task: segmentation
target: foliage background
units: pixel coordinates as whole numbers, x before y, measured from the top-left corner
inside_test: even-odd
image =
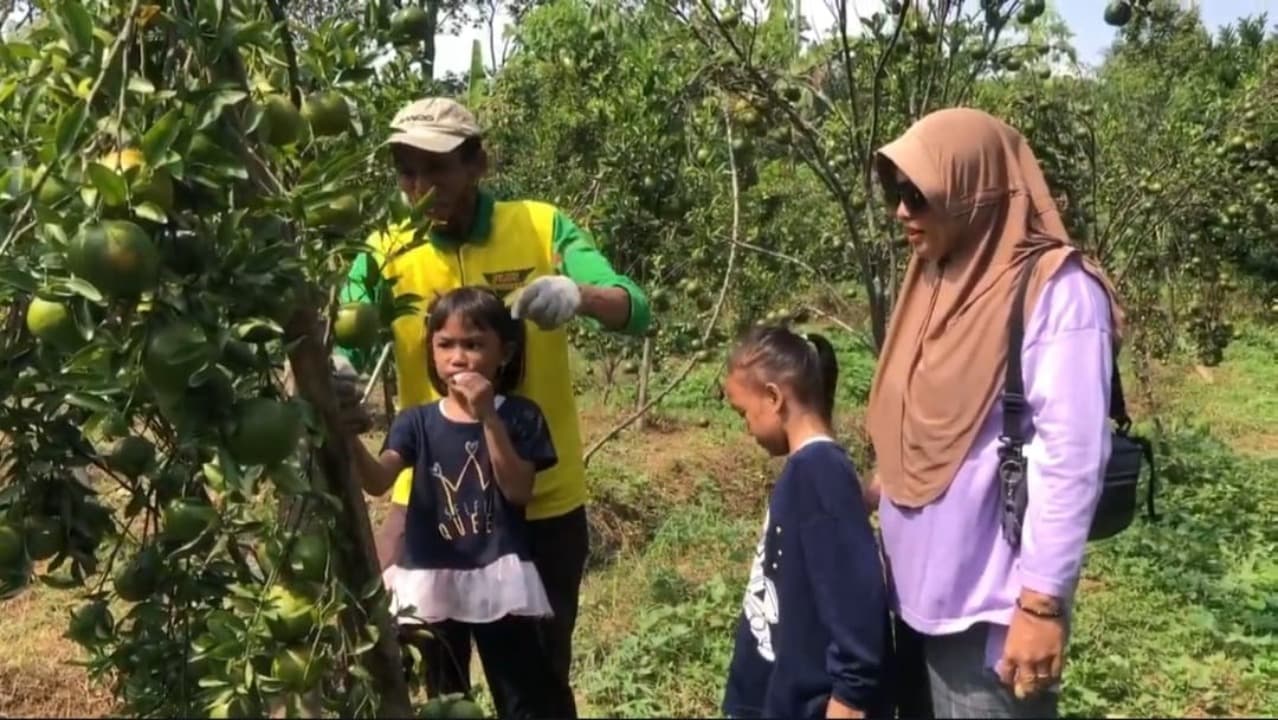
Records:
[[[578,634],[577,690],[588,713],[624,716],[716,713],[750,548],[775,465],[763,460],[716,395],[724,346],[736,331],[760,320],[785,320],[829,334],[841,351],[840,430],[863,468],[871,461],[860,424],[877,346],[905,257],[869,171],[871,152],[932,108],[968,103],[998,113],[1024,132],[1044,165],[1075,240],[1102,261],[1120,286],[1133,330],[1123,363],[1142,431],[1158,440],[1163,519],[1090,549],[1064,702],[1071,715],[1263,715],[1278,712],[1278,567],[1275,563],[1278,457],[1275,357],[1278,335],[1278,42],[1267,17],[1248,18],[1213,35],[1170,2],[1138,3],[1098,72],[1082,72],[1056,13],[1029,1],[894,3],[861,20],[866,32],[801,44],[792,4],[552,0],[504,7],[517,21],[503,57],[478,55],[468,76],[433,81],[434,36],[397,41],[388,19],[403,3],[300,0],[284,5],[298,58],[293,76],[270,2],[177,2],[165,11],[180,21],[136,56],[150,85],[114,80],[73,129],[78,87],[102,71],[102,54],[129,14],[125,2],[58,2],[19,6],[5,34],[0,109],[7,161],[0,235],[16,238],[3,263],[5,303],[20,309],[38,289],[74,304],[90,345],[115,359],[68,375],[66,359],[36,346],[13,309],[6,326],[3,418],[12,489],[65,478],[61,467],[83,465],[112,519],[76,559],[86,585],[59,590],[66,567],[35,566],[36,583],[0,606],[11,657],[0,662],[0,710],[6,714],[203,713],[230,703],[298,703],[309,686],[332,712],[368,712],[358,671],[281,691],[271,663],[291,645],[246,620],[270,610],[270,575],[234,549],[288,541],[307,529],[275,514],[276,501],[302,495],[323,509],[318,525],[339,558],[348,556],[341,498],[309,462],[323,438],[322,414],[310,409],[298,454],[272,473],[223,458],[223,438],[185,431],[149,399],[125,402],[140,387],[136,353],[160,320],[194,316],[224,350],[248,324],[271,321],[265,308],[281,283],[331,285],[369,231],[402,213],[380,146],[386,119],[408,100],[433,92],[464,96],[490,130],[491,185],[500,196],[552,200],[591,230],[611,260],[650,290],[657,319],[648,339],[622,339],[579,323],[574,361],[591,454],[592,559]],[[178,224],[206,239],[237,235],[241,252],[211,253],[208,272],[193,280],[163,275],[164,312],[100,302],[53,258],[81,223],[105,216],[101,196],[119,184],[90,167],[99,150],[139,141],[176,107],[187,123],[148,164],[170,169],[180,186],[163,238]],[[170,557],[170,592],[133,608],[111,594],[112,563],[146,545],[161,521],[160,472],[121,481],[80,438],[123,410],[184,480],[183,493],[210,497],[224,519],[212,563],[194,572],[189,548]],[[276,148],[243,134],[217,137],[231,152],[199,163],[192,148],[197,132],[251,127],[261,98],[296,87],[301,95],[337,88],[348,100],[354,122],[344,135]],[[314,590],[318,616],[311,647],[333,668],[358,667],[376,633],[342,624],[365,600],[337,559]],[[243,365],[214,362],[239,396],[274,395],[287,344],[272,340]],[[63,640],[69,597],[108,601],[120,623],[86,649]],[[188,665],[200,633],[156,640],[173,623],[208,626],[219,607],[238,617],[213,670]],[[34,191],[23,168],[53,165],[52,176],[94,190],[50,209],[32,200],[36,229],[14,221]],[[433,30],[492,21],[501,6],[491,3],[421,2]],[[336,234],[315,226],[314,214],[354,191],[361,220]],[[249,82],[238,90],[217,84],[226,38],[236,40]],[[209,73],[183,80],[163,71],[164,49],[178,47]],[[278,237],[258,229],[273,218],[291,224],[298,240],[295,261],[279,263]],[[285,182],[270,192],[244,190],[254,152]],[[206,681],[153,703],[175,676]],[[610,433],[658,396],[640,428]],[[91,53],[75,52],[85,35],[76,6],[88,14]],[[53,513],[71,534],[84,513]],[[87,675],[56,663],[87,661]],[[134,219],[154,211],[126,202]]]

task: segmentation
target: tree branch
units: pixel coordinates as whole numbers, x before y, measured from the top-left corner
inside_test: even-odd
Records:
[[[297,58],[287,15],[279,0],[268,0],[268,6],[272,17],[276,24],[286,59],[290,98],[294,105],[300,108],[302,103],[298,65]]]

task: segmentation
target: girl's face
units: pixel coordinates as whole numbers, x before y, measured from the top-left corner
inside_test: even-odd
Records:
[[[785,396],[775,383],[762,384],[746,370],[735,368],[729,372],[724,389],[725,396],[731,406],[745,421],[747,432],[772,456],[781,456],[788,453],[788,439],[784,425]]]
[[[501,366],[506,360],[506,351],[498,334],[490,329],[482,329],[469,324],[458,313],[450,316],[440,328],[431,334],[431,350],[436,372],[445,385],[450,385],[451,377],[461,372],[476,372],[492,382],[496,380]]]
[[[898,199],[895,215],[902,226],[908,243],[916,254],[925,260],[938,261],[944,258],[951,248],[951,243],[941,221],[938,213],[930,207],[926,198],[916,185],[897,168],[894,172],[895,193]]]

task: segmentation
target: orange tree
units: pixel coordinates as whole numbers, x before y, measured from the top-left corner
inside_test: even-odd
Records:
[[[335,407],[327,362],[333,287],[366,234],[391,220],[390,177],[375,155],[384,118],[423,86],[410,53],[393,51],[375,18],[337,15],[308,28],[290,20],[277,2],[192,0],[51,0],[34,4],[31,20],[5,37],[0,50],[0,132],[6,152],[0,172],[0,294],[7,309],[0,332],[0,453],[0,572],[6,595],[18,594],[33,578],[81,598],[68,615],[68,636],[88,651],[88,669],[113,686],[123,712],[145,716],[252,715],[270,706],[358,715],[411,713],[375,562],[366,508],[334,431]],[[280,377],[287,356],[299,395],[293,398]]]
[[[739,99],[717,87],[708,71],[714,65],[678,18],[661,5],[638,6],[561,0],[531,9],[516,28],[515,48],[479,109],[491,131],[498,192],[544,198],[563,205],[592,231],[612,261],[639,281],[649,293],[654,310],[653,334],[648,340],[653,368],[660,373],[669,354],[703,358],[739,325],[766,316],[793,316],[801,310],[792,304],[796,288],[788,263],[774,255],[744,251],[744,246],[763,247],[778,255],[809,258],[812,245],[833,244],[828,201],[783,149],[790,133],[734,111]],[[580,347],[590,356],[604,359],[604,373],[639,371],[640,344],[582,326],[573,329]]]

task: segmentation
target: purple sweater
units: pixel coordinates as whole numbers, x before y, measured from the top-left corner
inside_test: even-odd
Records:
[[[879,509],[882,540],[891,578],[892,602],[906,624],[926,635],[959,633],[978,623],[993,623],[986,651],[990,664],[998,657],[1018,594],[1024,588],[1070,601],[1081,570],[1088,531],[1099,497],[1104,468],[1110,453],[1108,406],[1112,363],[1110,306],[1103,288],[1072,259],[1047,283],[1025,324],[1023,375],[1033,426],[1024,450],[1028,461],[1028,504],[1020,551],[1014,551],[1001,536],[997,472],[998,439],[1002,422],[1002,407],[996,403],[947,491],[934,502],[917,510],[898,506],[883,496]]]

